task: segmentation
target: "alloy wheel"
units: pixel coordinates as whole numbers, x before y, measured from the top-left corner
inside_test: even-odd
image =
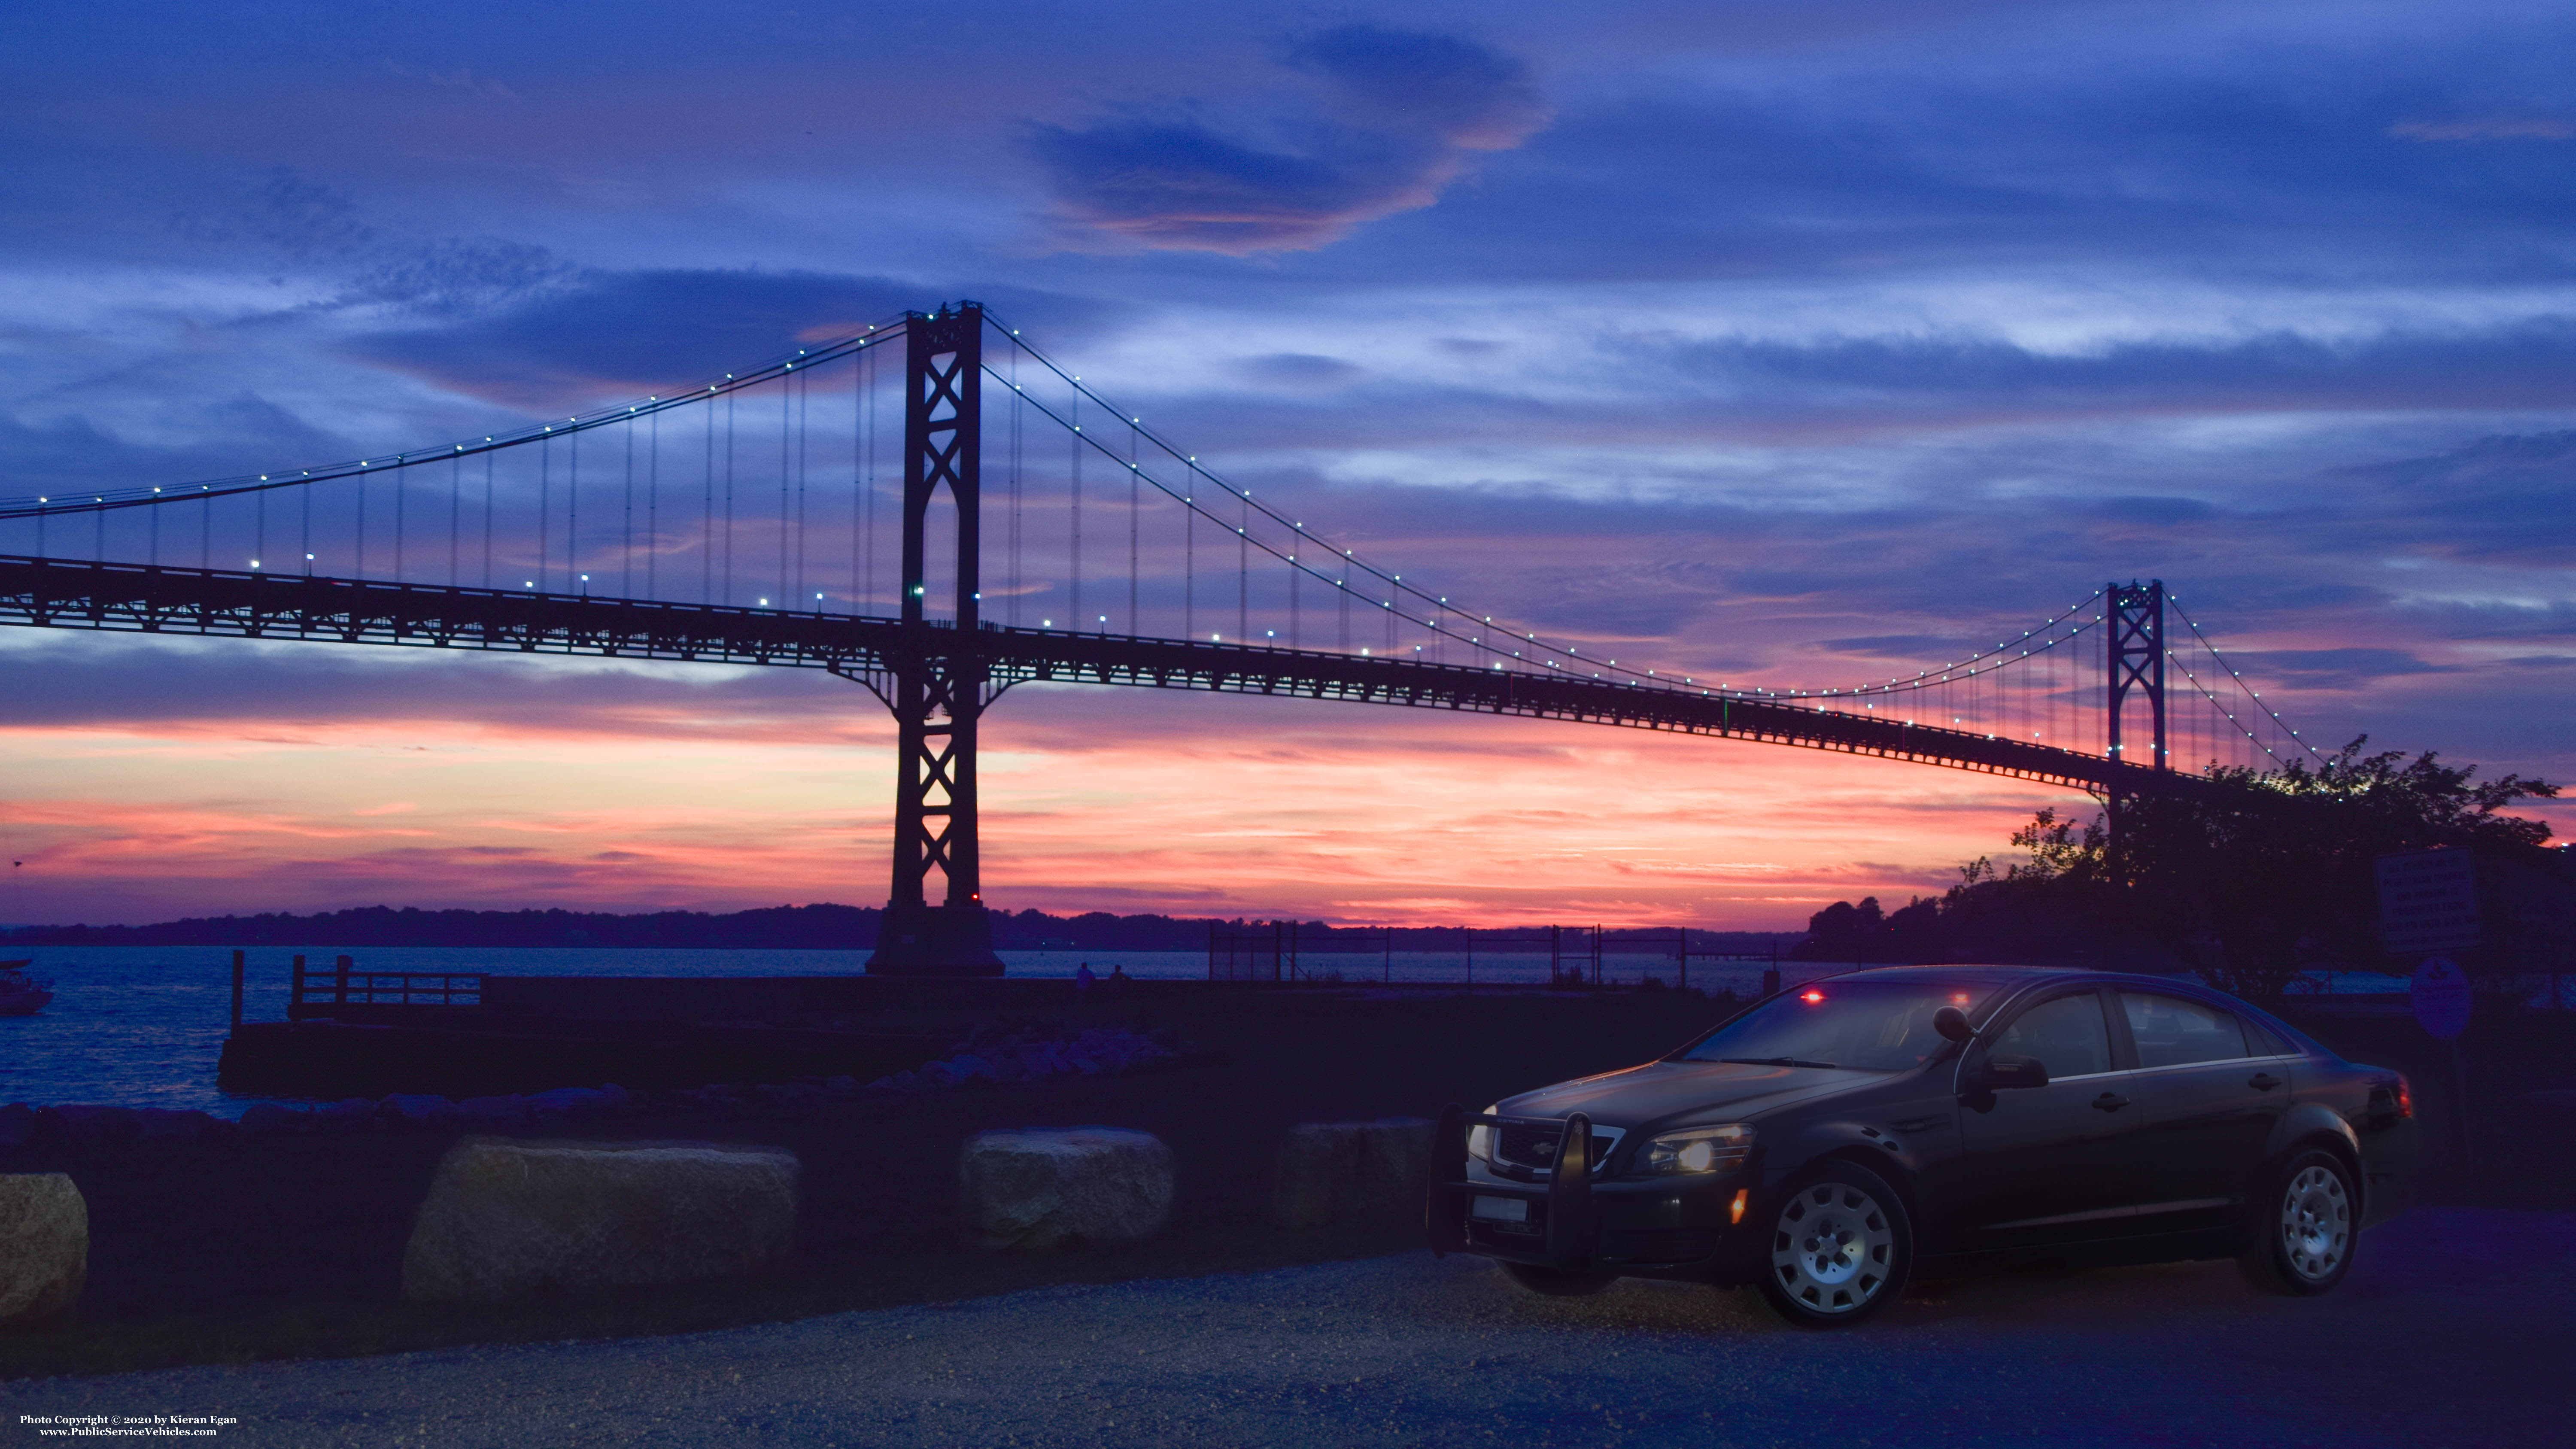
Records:
[[[2311,1164],[2291,1177],[2281,1205],[2280,1229],[2284,1260],[2290,1271],[2306,1282],[2317,1283],[2332,1278],[2343,1263],[2352,1239],[2350,1194],[2341,1176],[2321,1164]]]
[[[1865,1191],[1846,1183],[1827,1181],[1804,1188],[1785,1205],[1775,1227],[1771,1269],[1783,1293],[1813,1314],[1831,1316],[1855,1312],[1870,1303],[1885,1284],[1894,1265],[1895,1228],[1884,1208]]]

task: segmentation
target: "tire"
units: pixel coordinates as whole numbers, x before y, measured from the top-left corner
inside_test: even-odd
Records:
[[[2362,1211],[2351,1167],[2335,1154],[2317,1148],[2298,1152],[2269,1178],[2269,1190],[2257,1200],[2254,1239],[2237,1261],[2248,1283],[2260,1291],[2281,1296],[2312,1297],[2332,1291],[2348,1274],[2358,1240]]]
[[[1758,1285],[1770,1307],[1792,1325],[1810,1328],[1841,1327],[1867,1320],[1901,1295],[1913,1265],[1914,1243],[1910,1217],[1899,1194],[1882,1177],[1858,1165],[1835,1160],[1801,1175],[1779,1194]]]
[[[1554,1297],[1579,1297],[1598,1293],[1615,1281],[1614,1276],[1566,1269],[1537,1266],[1498,1260],[1499,1267],[1519,1286],[1533,1293]]]

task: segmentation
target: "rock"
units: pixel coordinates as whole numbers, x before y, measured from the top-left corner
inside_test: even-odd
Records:
[[[433,1094],[394,1094],[381,1099],[377,1108],[379,1116],[389,1114],[413,1123],[423,1123],[458,1115],[457,1107],[446,1096]]]
[[[529,1100],[518,1095],[477,1097],[466,1099],[458,1104],[459,1112],[468,1117],[498,1121],[516,1120],[528,1116]]]
[[[413,1301],[497,1301],[544,1292],[577,1292],[745,1276],[782,1266],[793,1248],[801,1163],[787,1149],[663,1143],[567,1143],[466,1137],[445,1154],[418,1214],[403,1260],[403,1294]]]
[[[67,1173],[0,1174],[0,1328],[40,1327],[65,1317],[75,1306],[85,1282],[89,1241],[88,1215],[84,1198]]]
[[[1367,1122],[1302,1124],[1292,1129],[1281,1145],[1277,1160],[1273,1217],[1281,1227],[1308,1228],[1340,1223],[1400,1220],[1419,1213],[1428,1182],[1435,1124],[1428,1119],[1407,1117]]]
[[[966,1144],[960,1159],[960,1195],[968,1228],[986,1247],[1037,1249],[1075,1242],[1116,1243],[1140,1241],[1158,1233],[1168,1216],[1173,1192],[1173,1158],[1165,1143],[1148,1133],[1106,1127],[1040,1128],[982,1132]]]
[[[219,1129],[219,1120],[204,1111],[149,1108],[134,1109],[146,1137],[187,1137]]]
[[[241,1131],[255,1135],[279,1136],[301,1131],[305,1122],[304,1114],[274,1103],[260,1102],[246,1109],[239,1120]]]
[[[38,1115],[39,1126],[45,1135],[104,1142],[126,1142],[140,1139],[145,1133],[144,1120],[132,1109],[120,1106],[72,1104],[46,1109]]]
[[[349,1098],[315,1107],[305,1114],[308,1128],[332,1132],[346,1132],[370,1125],[376,1116],[376,1103],[370,1098]]]

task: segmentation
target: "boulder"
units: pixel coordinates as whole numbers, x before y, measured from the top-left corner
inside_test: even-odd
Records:
[[[961,1200],[968,1229],[985,1247],[1038,1249],[1079,1242],[1122,1243],[1144,1240],[1160,1230],[1168,1216],[1173,1192],[1173,1158],[1168,1146],[1150,1133],[1103,1127],[1064,1127],[982,1132],[967,1143],[960,1157]]]
[[[458,1111],[468,1117],[500,1121],[514,1120],[526,1117],[530,1110],[528,1099],[517,1095],[469,1097],[458,1104]]]
[[[1308,1228],[1347,1223],[1395,1221],[1418,1216],[1429,1178],[1435,1124],[1428,1119],[1405,1117],[1366,1122],[1302,1124],[1290,1130],[1277,1157],[1274,1216],[1281,1227]]]
[[[544,1292],[579,1292],[745,1276],[782,1266],[793,1247],[801,1166],[788,1149],[681,1143],[587,1143],[465,1138],[444,1155],[415,1221],[402,1266],[405,1297],[417,1301],[496,1301]]]
[[[85,1281],[90,1231],[85,1200],[67,1173],[0,1174],[0,1328],[40,1327],[66,1316],[76,1304]]]
[[[275,1103],[259,1102],[247,1107],[239,1120],[240,1129],[248,1134],[264,1136],[284,1136],[301,1131],[305,1124],[305,1114]]]
[[[118,1143],[138,1140],[146,1134],[143,1119],[132,1109],[116,1105],[71,1104],[43,1109],[37,1116],[41,1135],[62,1140],[81,1140]]]

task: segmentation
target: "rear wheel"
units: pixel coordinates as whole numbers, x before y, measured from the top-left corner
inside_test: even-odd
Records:
[[[1499,1265],[1513,1281],[1526,1290],[1546,1296],[1585,1296],[1600,1292],[1615,1279],[1610,1275],[1502,1261]]]
[[[2257,1234],[2238,1262],[2249,1283],[2261,1291],[2287,1296],[2316,1296],[2332,1290],[2349,1272],[2361,1218],[2351,1170],[2337,1155],[2313,1148],[2294,1155],[2273,1177],[2271,1191],[2258,1201]]]
[[[1879,1176],[1854,1164],[1832,1162],[1799,1177],[1783,1195],[1774,1222],[1760,1287],[1765,1298],[1784,1319],[1801,1327],[1837,1327],[1865,1320],[1902,1292],[1914,1252],[1910,1220],[1897,1193]]]

